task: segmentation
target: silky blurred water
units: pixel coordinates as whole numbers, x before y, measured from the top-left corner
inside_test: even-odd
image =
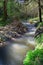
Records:
[[[27,52],[27,51],[31,50],[35,48],[35,43],[34,36],[36,29],[34,26],[34,24],[26,23],[22,23],[28,27],[28,32],[24,34],[21,38],[18,38],[14,41],[16,42],[14,42],[9,39],[5,42],[9,44],[8,45],[4,47],[0,47],[0,65],[23,65],[23,59],[24,59]]]

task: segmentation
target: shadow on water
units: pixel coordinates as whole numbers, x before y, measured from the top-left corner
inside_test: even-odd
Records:
[[[0,47],[0,61],[1,59],[0,64],[1,65],[23,65],[23,60],[27,50],[29,49],[27,46],[20,44],[15,43],[15,44],[4,46],[6,47]]]
[[[7,47],[1,47],[0,50],[0,58],[1,62],[0,60],[0,65],[17,65],[15,63],[9,54],[8,51]],[[9,50],[9,52],[10,52],[10,51]]]
[[[1,64],[0,65],[5,65],[6,63],[7,58],[6,57],[6,49],[4,47],[0,47],[0,56]]]

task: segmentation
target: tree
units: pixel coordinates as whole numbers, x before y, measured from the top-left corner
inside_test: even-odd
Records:
[[[3,5],[4,16],[4,20],[8,19],[7,18],[7,0],[4,0]]]
[[[24,1],[28,3],[24,4],[27,5],[33,1],[36,1],[38,4],[39,16],[39,21],[42,22],[41,11],[41,0],[26,0]]]
[[[38,0],[39,10],[39,18],[40,22],[42,22],[41,13],[41,5],[40,0]]]
[[[39,19],[41,23],[39,23],[41,24],[37,27],[40,29],[36,30],[37,35],[35,36],[37,37],[36,40],[36,42],[37,40],[39,44],[36,44],[36,46],[34,50],[28,52],[25,59],[24,58],[23,64],[26,65],[43,65],[43,24],[41,16],[41,5],[40,0],[38,0],[39,13]],[[39,27],[40,27],[41,28],[39,28]],[[37,34],[37,32],[38,32],[38,33]]]

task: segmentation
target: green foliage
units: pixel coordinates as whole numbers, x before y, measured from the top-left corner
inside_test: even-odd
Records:
[[[31,51],[27,53],[26,57],[23,63],[25,65],[43,65],[43,49],[38,49]]]
[[[0,26],[5,26],[7,24],[11,23],[11,22],[15,16],[15,18],[18,18],[19,18],[19,20],[22,13],[20,11],[21,5],[17,5],[19,4],[13,1],[15,0],[10,0],[12,1],[8,1],[7,4],[7,13],[8,17],[6,21],[3,20],[4,15],[3,12],[3,1],[1,1],[0,6],[1,4],[0,9],[1,9],[0,12]],[[13,5],[12,6],[12,4],[13,4]],[[1,15],[1,13],[2,13],[2,14]]]
[[[38,35],[37,35],[35,39],[37,43],[40,43],[36,45],[38,46],[35,47],[35,50],[31,51],[28,52],[25,59],[24,58],[23,64],[26,65],[43,65],[43,30],[42,32],[43,26],[43,21],[41,24],[40,22],[38,28],[42,27],[41,28],[41,29],[38,30],[40,31],[36,32],[40,34]],[[40,32],[42,33],[39,33]]]
[[[22,9],[21,4],[17,4],[19,3],[13,1],[13,0],[9,1],[8,0],[7,7],[8,16],[20,17],[22,13],[21,10]],[[13,4],[13,5],[12,6],[12,4]]]
[[[41,28],[43,26],[43,22],[42,22],[38,25],[40,25]]]
[[[33,18],[35,17],[31,18],[28,20],[33,22],[36,23],[39,21],[39,17],[37,17]],[[38,23],[41,25],[43,25],[43,21],[42,23]],[[42,21],[43,19],[43,14],[42,16]],[[36,22],[34,22],[34,21],[35,21]]]
[[[35,41],[40,44],[42,44],[43,42],[43,21],[41,24],[40,22],[37,28],[37,29],[41,29],[40,30],[39,32],[35,31],[38,33],[35,34],[40,33],[35,37]],[[41,28],[42,26],[42,30]]]
[[[35,39],[35,40],[37,43],[42,44],[43,42],[43,33],[39,34]]]
[[[10,24],[12,22],[12,18],[10,18],[5,21],[4,22],[2,18],[0,18],[0,26],[4,26]]]

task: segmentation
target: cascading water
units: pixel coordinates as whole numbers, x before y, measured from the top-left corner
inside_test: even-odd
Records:
[[[15,42],[12,41],[12,43],[11,40],[7,40],[6,43],[11,43],[9,44],[7,46],[3,47],[0,48],[0,65],[23,65],[23,60],[28,50],[33,49],[34,49],[35,45],[34,36],[34,32],[35,34],[36,28],[35,29],[34,24],[26,23],[22,23],[28,27],[28,32],[24,34],[25,35],[20,38],[15,40]]]

